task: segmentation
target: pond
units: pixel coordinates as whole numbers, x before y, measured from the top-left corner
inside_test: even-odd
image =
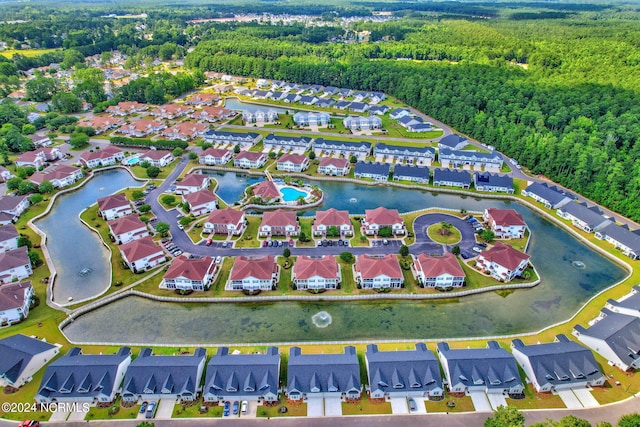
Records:
[[[99,237],[80,222],[78,215],[86,208],[95,203],[98,198],[103,197],[127,187],[139,186],[139,183],[123,170],[112,170],[98,173],[78,190],[59,196],[50,214],[34,224],[47,235],[47,246],[57,272],[53,292],[54,300],[62,304],[68,303],[70,297],[77,301],[96,296],[110,285],[111,276],[108,250],[102,245]]]
[[[622,268],[592,250],[565,231],[517,203],[384,187],[368,187],[336,182],[317,182],[325,196],[325,202],[319,209],[337,208],[360,214],[381,204],[405,212],[427,207],[446,207],[454,209],[482,210],[488,207],[512,207],[522,214],[532,233],[529,254],[543,281],[536,288],[501,294],[489,293],[446,302],[356,302],[302,303],[287,302],[250,304],[172,304],[155,302],[135,297],[126,298],[77,319],[64,330],[70,339],[80,341],[118,342],[122,340],[121,330],[127,330],[128,343],[198,344],[371,339],[429,339],[511,334],[535,331],[570,317],[593,295],[622,279],[626,273]],[[229,173],[215,175],[223,192],[227,182],[243,189],[248,181],[262,179]],[[322,318],[331,318],[331,323],[316,326],[313,316],[322,312]],[[358,198],[355,204],[350,198]]]
[[[290,110],[271,106],[269,105],[262,105],[251,103],[246,103],[241,101],[236,98],[227,98],[224,107],[231,110],[242,111],[248,111],[253,112],[257,110],[264,110],[269,109],[277,111],[280,114],[286,114],[290,111],[295,111],[292,109]]]

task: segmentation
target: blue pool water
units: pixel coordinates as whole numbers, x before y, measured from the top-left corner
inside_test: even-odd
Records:
[[[140,159],[137,157],[131,157],[133,158],[126,159],[124,160],[124,164],[129,165],[129,166],[134,165],[140,162]]]
[[[307,192],[301,191],[294,188],[288,187],[284,187],[279,190],[282,195],[283,200],[286,202],[296,201],[299,197],[305,197],[309,194]]]

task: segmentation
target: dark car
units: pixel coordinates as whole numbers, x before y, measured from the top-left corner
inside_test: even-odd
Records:
[[[409,398],[408,401],[410,412],[414,412],[417,410],[417,406],[415,400],[411,398]]]
[[[140,408],[139,413],[142,414],[146,411],[148,405],[148,401],[147,403],[146,401],[142,403]]]
[[[464,259],[468,259],[470,257],[468,253],[464,252],[461,252],[460,256]]]
[[[233,406],[233,415],[237,415],[239,410],[239,401],[234,401]]]
[[[223,412],[223,416],[229,416],[230,410],[230,403],[227,401],[225,401],[224,404]]]

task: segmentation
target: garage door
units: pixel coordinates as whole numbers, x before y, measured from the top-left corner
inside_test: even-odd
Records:
[[[326,397],[324,400],[325,416],[342,416],[342,403],[339,397]]]
[[[474,391],[469,393],[470,396],[474,405],[475,411],[480,412],[493,412],[487,396],[484,391]]]
[[[317,397],[309,397],[307,401],[307,416],[314,417],[320,417],[324,416],[324,399],[321,397]]]

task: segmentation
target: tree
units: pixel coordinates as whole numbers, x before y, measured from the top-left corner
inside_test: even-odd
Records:
[[[345,251],[346,252],[341,252],[340,255],[339,254],[341,260],[346,263],[349,263],[353,261],[353,255],[351,252]]]
[[[155,427],[155,424],[150,422],[144,421],[136,425],[136,427]]]
[[[159,233],[162,237],[166,237],[167,236],[170,229],[170,227],[168,223],[164,222],[158,222],[156,225],[155,229],[157,233]]]
[[[480,233],[480,237],[487,242],[490,243],[495,239],[495,234],[493,231],[489,230],[485,230]]]
[[[87,134],[79,132],[75,132],[70,135],[69,144],[75,149],[80,149],[88,145],[89,143],[89,137]]]
[[[356,156],[354,155],[352,155],[349,160],[350,163],[353,164],[357,163],[358,160]]]
[[[305,233],[304,232],[300,232],[298,239],[299,241],[304,243],[309,241],[309,239]]]
[[[29,195],[29,202],[33,205],[35,205],[39,203],[43,200],[43,198],[42,194],[36,193]]]
[[[28,252],[28,256],[32,265],[35,267],[37,267],[42,264],[42,261],[38,253],[39,252],[37,252],[33,250],[29,250]]]
[[[194,152],[189,152],[188,156],[189,160],[194,160],[198,159],[198,155]]]
[[[149,166],[146,170],[147,176],[150,178],[157,178],[161,171],[160,168],[159,168],[155,166]]]
[[[288,259],[291,255],[291,252],[289,248],[287,247],[285,248],[284,248],[283,252],[283,256]]]
[[[270,151],[268,154],[269,159],[275,159],[276,157],[276,153],[274,151]]]
[[[140,166],[145,169],[146,169],[151,166],[150,162],[148,161],[144,161],[140,163]]]
[[[175,157],[179,157],[183,155],[184,151],[182,148],[178,147],[177,147],[172,151],[172,155]]]
[[[327,228],[327,233],[326,233],[328,237],[336,237],[340,236],[340,232],[338,227],[336,226],[331,226]]]
[[[49,181],[45,179],[38,187],[38,189],[39,193],[44,194],[53,192],[55,188],[53,184]]]
[[[399,250],[399,254],[403,257],[407,257],[409,255],[410,251],[408,246],[404,245],[402,245]]]
[[[161,202],[166,205],[171,205],[175,204],[176,199],[175,196],[168,194],[166,194],[161,197]]]
[[[496,410],[493,417],[489,417],[484,424],[485,427],[524,427],[525,417],[515,406],[505,406],[501,405]]]
[[[237,144],[235,145],[233,150],[235,154],[236,154],[240,153],[241,149],[239,144]]]
[[[17,240],[17,243],[18,247],[26,246],[29,250],[32,246],[32,243],[29,238],[28,236],[20,235]]]
[[[35,191],[35,184],[29,181],[23,180],[20,184],[17,191],[19,195],[23,195],[31,193]]]
[[[17,176],[23,179],[24,179],[32,175],[36,171],[35,167],[31,166],[26,166],[24,167],[20,167],[16,168],[16,172]]]
[[[9,191],[15,191],[19,189],[20,184],[23,180],[23,178],[17,177],[13,177],[8,180],[6,184]]]
[[[141,213],[146,213],[150,211],[151,210],[151,206],[148,204],[144,204],[138,207],[138,211]]]
[[[64,114],[68,114],[75,113],[81,111],[82,107],[82,102],[74,93],[70,92],[61,92],[53,95],[52,100],[52,106],[55,111],[58,111]]]
[[[314,160],[316,157],[316,155],[314,151],[311,151],[308,156],[308,157],[310,160]]]
[[[25,84],[26,94],[25,99],[32,101],[41,102],[46,101],[51,99],[56,90],[56,83],[54,79],[45,77],[37,77],[30,80]]]
[[[22,127],[22,134],[25,135],[31,135],[35,133],[36,131],[36,127],[32,124],[24,124]]]
[[[640,414],[636,413],[624,415],[619,419],[618,423],[618,427],[636,427],[640,426]]]
[[[75,66],[80,64],[84,64],[85,57],[80,51],[73,49],[65,49],[64,52],[63,60],[60,64],[60,67],[65,70],[68,70]]]
[[[132,193],[132,198],[135,200],[141,200],[145,198],[145,195],[143,191],[141,190],[134,190]]]
[[[591,423],[584,419],[578,418],[572,414],[567,416],[563,417],[558,421],[554,421],[550,419],[544,420],[546,421],[536,423],[531,425],[531,427],[591,427]]]
[[[457,256],[460,255],[461,251],[459,245],[454,245],[451,250],[451,252],[452,254]]]
[[[34,147],[33,141],[29,138],[21,134],[19,127],[11,123],[5,123],[0,129],[0,141],[3,141],[5,145],[10,151],[17,152],[31,151]]]
[[[381,227],[378,232],[378,236],[386,238],[391,237],[393,234],[391,227],[387,226],[383,227]]]
[[[107,100],[107,96],[104,90],[105,75],[101,69],[93,68],[79,69],[74,73],[73,78],[75,85],[72,91],[76,96],[89,103],[95,106],[98,104]]]

